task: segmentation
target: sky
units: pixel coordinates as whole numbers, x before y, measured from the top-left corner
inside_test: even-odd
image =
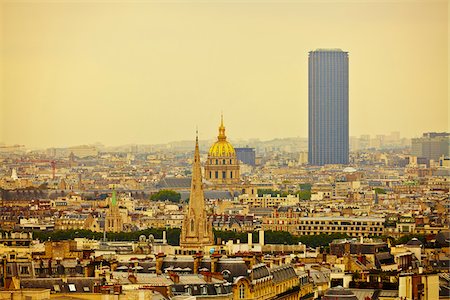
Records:
[[[339,48],[349,52],[349,70],[350,136],[385,134],[398,130],[404,137],[414,137],[428,131],[448,131],[449,42],[448,1],[431,0],[265,1],[66,1],[0,0],[0,143],[25,145],[29,147],[60,147],[100,142],[106,145],[166,143],[172,141],[194,139],[197,127],[200,139],[216,138],[222,112],[229,139],[308,137],[308,52],[320,48]]]

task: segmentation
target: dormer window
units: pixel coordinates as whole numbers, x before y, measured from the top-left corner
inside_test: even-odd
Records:
[[[201,288],[201,294],[203,295],[207,295],[208,293],[207,286],[206,285],[202,285]]]
[[[185,291],[187,294],[192,295],[192,290],[191,286],[187,285],[185,287]]]

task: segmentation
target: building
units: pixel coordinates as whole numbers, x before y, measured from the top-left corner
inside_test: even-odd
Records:
[[[335,233],[346,234],[351,237],[366,236],[381,236],[384,232],[384,218],[366,217],[354,217],[332,216],[304,216],[304,212],[297,208],[287,207],[281,207],[273,210],[272,216],[264,218],[262,226],[263,230],[282,231],[287,231],[295,235],[316,235],[324,233],[330,234]]]
[[[348,53],[338,49],[318,49],[309,53],[309,123],[308,146],[308,160],[311,165],[342,164],[348,164],[349,158],[349,123],[348,58]]]
[[[241,162],[248,165],[255,166],[256,164],[256,158],[255,149],[253,148],[246,147],[244,148],[235,148],[237,159]]]
[[[239,162],[234,147],[227,140],[225,133],[225,128],[223,122],[223,116],[219,128],[218,140],[210,147],[207,160],[205,164],[205,177],[207,181],[214,185],[224,186],[235,185],[240,184],[240,173]]]
[[[239,201],[244,204],[248,205],[252,207],[271,208],[275,208],[283,206],[294,206],[299,204],[300,200],[299,195],[287,195],[286,197],[282,197],[279,195],[272,197],[269,193],[262,196],[255,194],[251,195],[247,194],[242,195],[238,196]]]
[[[117,202],[116,196],[116,192],[114,189],[112,195],[108,210],[106,214],[105,223],[105,231],[108,232],[121,232],[123,229],[123,223],[122,216],[121,216]]]
[[[180,244],[181,248],[199,251],[203,250],[205,246],[212,245],[214,244],[214,239],[211,221],[208,219],[205,207],[205,202],[202,183],[202,179],[198,138],[197,136],[196,141],[192,173],[191,191],[189,201],[188,210],[184,217],[182,227],[180,239]]]
[[[421,138],[415,138],[411,140],[411,152],[413,156],[425,158],[429,160],[439,161],[441,156],[449,156],[449,148],[450,134],[444,132],[442,133],[431,132],[427,133],[424,133]]]

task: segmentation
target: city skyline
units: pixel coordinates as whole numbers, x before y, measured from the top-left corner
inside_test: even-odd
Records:
[[[2,34],[0,38],[0,62],[2,67],[0,143],[25,145],[31,147],[59,147],[100,142],[107,145],[142,144],[157,144],[190,139],[198,125],[201,139],[212,139],[216,136],[217,120],[223,110],[230,140],[257,138],[267,140],[279,137],[306,137],[308,132],[307,117],[307,53],[317,48],[342,48],[350,53],[350,136],[373,135],[398,131],[405,137],[419,137],[424,131],[448,132],[448,7],[445,1],[393,1],[352,3],[335,1],[315,3],[296,1],[285,3],[263,2],[179,2],[170,4],[146,1],[130,3],[88,3],[68,1],[1,1],[0,8]]]

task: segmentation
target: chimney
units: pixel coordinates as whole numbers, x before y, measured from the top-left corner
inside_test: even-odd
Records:
[[[264,230],[260,230],[259,233],[259,244],[262,246],[264,246],[265,242],[264,241]]]
[[[217,253],[211,256],[211,273],[215,273],[217,269],[217,264],[222,255]]]
[[[179,275],[174,272],[169,272],[170,279],[174,282],[172,283],[178,284],[179,282]]]
[[[250,231],[248,234],[248,242],[249,252],[252,248],[252,234]]]
[[[163,253],[158,253],[156,257],[156,273],[157,275],[161,275],[162,273],[162,267],[164,259],[167,256]]]
[[[164,244],[168,243],[167,242],[167,240],[166,231],[163,231],[162,242]]]
[[[212,281],[212,274],[209,272],[204,272],[203,275],[205,282],[211,283]]]
[[[194,258],[194,263],[193,272],[194,274],[198,274],[198,271],[200,267],[200,264],[203,258],[203,254],[200,252],[198,253],[193,256]]]

